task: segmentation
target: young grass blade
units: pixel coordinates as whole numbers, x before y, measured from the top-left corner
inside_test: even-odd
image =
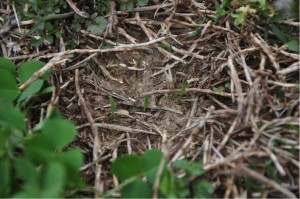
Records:
[[[144,98],[144,102],[143,107],[144,105],[144,111],[146,111],[149,106],[149,96],[145,96]]]

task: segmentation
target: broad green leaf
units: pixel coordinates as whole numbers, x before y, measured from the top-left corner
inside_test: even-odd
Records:
[[[10,191],[11,175],[11,169],[10,162],[8,160],[2,159],[4,160],[0,160],[0,197],[2,198],[6,198],[11,190]]]
[[[125,3],[121,3],[120,5],[120,9],[121,11],[125,11],[127,7]]]
[[[16,68],[13,62],[6,58],[2,57],[0,57],[0,69],[6,70],[12,74],[13,75],[15,75],[16,71]]]
[[[64,163],[65,164],[69,167],[73,169],[79,170],[79,167],[83,165],[83,157],[81,153],[79,153],[81,152],[75,149],[72,149],[62,154],[62,159]]]
[[[123,155],[125,156],[118,157],[113,163],[111,167],[111,169],[114,175],[116,175],[117,178],[121,180],[125,180],[131,177],[136,176],[140,174],[143,167],[142,158],[136,155]]]
[[[299,42],[296,40],[292,40],[290,41],[285,43],[285,44],[290,51],[299,53]]]
[[[4,154],[6,153],[4,147],[5,145],[8,140],[9,136],[11,135],[11,131],[9,127],[4,127],[6,128],[1,127],[3,128],[0,128],[0,154]],[[0,124],[1,126],[1,121]]]
[[[29,61],[22,64],[18,67],[18,73],[20,81],[21,84],[25,83],[35,72],[42,68],[45,64],[44,62],[38,61]],[[51,76],[51,72],[47,72],[39,78],[45,80]]]
[[[134,7],[134,4],[131,2],[130,1],[127,5],[127,9],[130,13],[133,9]]]
[[[17,85],[15,77],[10,72],[6,70],[0,69],[0,100],[2,99],[10,101],[13,101],[20,93],[20,91]]]
[[[76,132],[75,126],[69,121],[68,120],[60,119],[49,119],[48,121],[47,119],[43,125],[43,129],[41,134],[48,143],[54,148],[61,149],[71,143],[71,141],[75,138]]]
[[[203,163],[201,162],[188,161],[183,159],[184,160],[179,160],[174,163],[175,166],[180,169],[186,172],[188,175],[193,176],[197,176],[202,174],[206,171],[203,168]]]
[[[173,172],[172,172],[168,169],[166,169],[162,176],[160,184],[160,190],[163,195],[167,198],[175,198],[175,180],[176,178]]]
[[[214,190],[213,191],[213,187],[212,184],[208,181],[204,179],[200,180],[198,180],[194,182],[193,183],[193,187],[194,197],[197,198],[211,198]]]
[[[46,168],[46,172],[45,175],[43,179],[44,180],[43,185],[43,190],[41,194],[42,197],[45,198],[55,198],[59,197],[64,190],[65,180],[66,182],[65,176],[66,178],[64,167],[58,162],[53,162]]]
[[[96,16],[95,22],[97,23],[93,24],[89,24],[87,30],[93,33],[94,34],[100,34],[106,29],[107,23],[107,22],[104,17],[100,16],[98,16],[97,18]]]
[[[31,193],[29,193],[25,191],[22,191],[18,192],[11,197],[14,198],[35,198],[38,196],[36,196]]]
[[[160,165],[160,162],[163,156],[162,152],[157,150],[148,150],[150,151],[146,151],[142,157],[143,167],[143,169],[142,170],[144,175],[150,183],[154,183],[159,165]],[[165,171],[165,168],[164,169]]]
[[[11,105],[12,104],[2,102],[1,104],[0,102],[0,125],[2,125],[12,129],[15,128],[16,128],[24,132],[26,129],[25,120],[25,116],[19,111]]]
[[[38,80],[40,79],[37,80],[32,83],[23,91],[18,99],[18,103],[19,103],[26,99],[34,94],[38,93],[42,87],[44,82],[43,80]]]
[[[40,38],[38,39],[31,39],[29,42],[30,45],[34,47],[39,47],[41,44],[42,46],[42,44],[44,40],[44,38]]]
[[[80,166],[84,165],[83,164],[83,157],[79,150],[73,149],[70,150],[62,154],[61,155],[61,159],[63,162],[66,169],[66,173],[68,181],[68,185],[72,186],[81,185],[82,183],[80,176],[78,171],[79,171]]]
[[[146,6],[148,4],[148,0],[138,0],[138,1],[137,5],[140,6]]]
[[[34,191],[39,190],[39,179],[37,169],[33,163],[27,159],[23,158],[19,158],[17,159],[16,159],[14,164],[17,174],[17,175],[24,185],[24,187],[25,185],[27,190]]]
[[[142,171],[145,172],[157,167],[158,167],[163,156],[162,152],[158,150],[148,150],[143,154],[142,159],[143,166]]]
[[[175,192],[174,190],[176,197],[177,198],[187,198],[190,193],[189,179],[187,178],[180,178],[175,181]]]
[[[54,86],[50,86],[46,88],[39,92],[39,94],[44,94],[53,93],[51,92],[55,91],[55,87]]]
[[[26,157],[27,157],[32,161],[38,164],[42,164],[46,162],[52,161],[56,155],[54,150],[52,149],[50,149],[49,144],[42,135],[37,135],[36,137],[28,141],[25,146],[26,146]]]
[[[122,189],[121,196],[123,198],[152,198],[152,187],[151,187],[141,180],[135,180],[135,181],[126,186]]]

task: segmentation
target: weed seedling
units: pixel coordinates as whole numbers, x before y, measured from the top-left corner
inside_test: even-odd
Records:
[[[182,101],[182,98],[186,91],[186,83],[184,83],[181,88],[178,100],[179,105]]]
[[[145,96],[144,99],[143,108],[144,106],[144,111],[146,111],[149,106],[149,96]]]

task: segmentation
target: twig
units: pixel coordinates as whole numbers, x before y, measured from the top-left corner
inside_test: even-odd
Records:
[[[80,103],[91,126],[91,127],[93,134],[94,139],[93,152],[93,161],[95,162],[97,161],[99,157],[100,147],[101,146],[99,137],[98,128],[93,119],[92,115],[89,110],[81,93],[81,91],[79,83],[79,69],[76,69],[75,74],[75,78],[76,92],[79,98]],[[95,193],[95,197],[99,197],[99,195],[97,194],[101,193],[100,188],[100,182],[101,168],[98,163],[95,163],[95,183],[94,185],[96,190],[97,190]]]

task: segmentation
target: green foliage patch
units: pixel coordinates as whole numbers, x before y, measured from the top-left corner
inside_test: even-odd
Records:
[[[83,163],[83,158],[81,153],[75,149],[68,149],[68,146],[76,136],[76,130],[73,124],[60,116],[54,109],[51,114],[43,120],[29,128],[28,122],[31,108],[42,93],[48,93],[44,90],[52,91],[52,87],[47,87],[46,81],[51,75],[50,71],[29,85],[24,91],[20,91],[19,86],[26,82],[33,74],[45,65],[45,63],[38,61],[25,62],[17,67],[10,61],[4,58],[0,58],[0,197],[29,197],[33,198],[44,197],[50,198],[67,196],[68,191],[75,191],[83,186],[79,173],[79,168]],[[20,105],[24,101],[28,103]]]
[[[162,163],[163,168],[160,179],[159,194],[159,198],[178,198],[195,197],[208,198],[212,196],[213,188],[211,184],[205,179],[197,177],[205,173],[202,162],[183,160],[179,160],[174,163],[174,168],[170,167],[168,163],[164,163],[163,159],[164,159],[162,152],[157,150],[150,150],[145,152],[142,156],[136,155],[125,155],[117,158],[113,163],[111,169],[112,173],[122,182],[118,187],[107,193],[106,197],[109,197],[114,191],[121,190],[121,198],[151,198],[153,195],[153,186],[156,180],[158,171]],[[184,177],[177,177],[174,170],[184,174]]]

